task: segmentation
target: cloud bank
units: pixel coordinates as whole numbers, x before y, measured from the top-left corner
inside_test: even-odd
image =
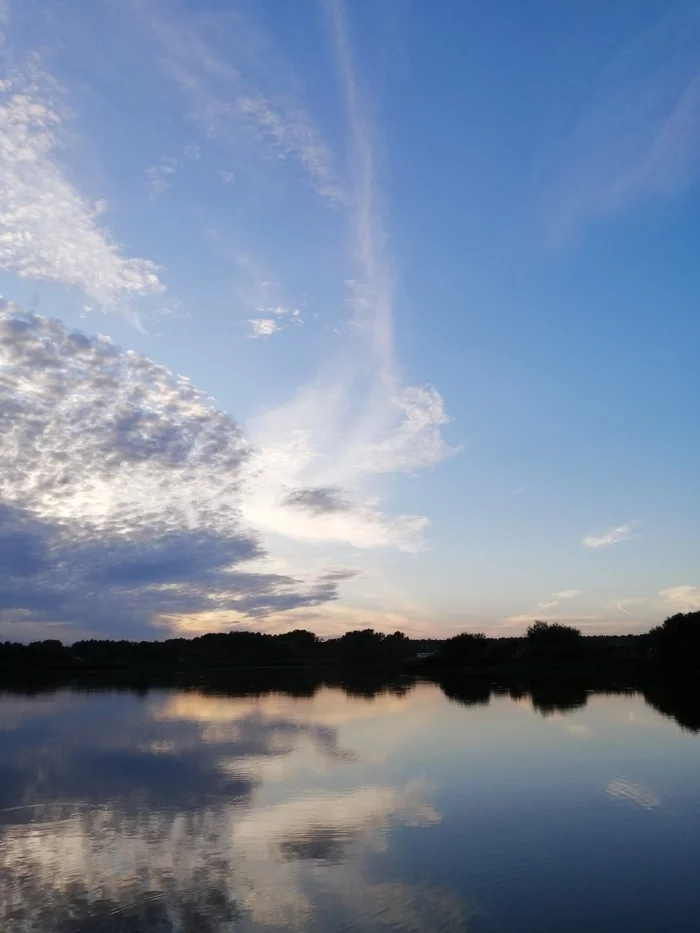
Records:
[[[108,339],[69,331],[56,321],[25,313],[6,303],[0,311],[0,435],[3,439],[0,454],[0,617],[7,631],[30,619],[110,633],[143,633],[181,614],[227,610],[232,621],[261,618],[269,613],[317,605],[335,598],[342,578],[335,568],[303,583],[287,575],[258,572],[255,564],[266,557],[256,535],[241,520],[244,467],[251,454],[238,425],[185,379],[134,353],[121,351]]]

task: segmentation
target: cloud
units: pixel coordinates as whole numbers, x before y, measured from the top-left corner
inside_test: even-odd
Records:
[[[614,213],[644,200],[675,195],[697,179],[700,148],[700,56],[698,49],[700,18],[696,10],[687,7],[679,14],[670,14],[636,35],[608,66],[561,152],[556,156],[565,164],[549,194],[551,236],[561,238],[589,219]]]
[[[217,173],[220,180],[223,184],[227,185],[232,183],[235,177],[234,173],[230,171],[222,170]]]
[[[249,319],[248,323],[252,326],[253,337],[267,337],[285,328],[279,324],[275,317],[259,318]],[[260,313],[275,315],[278,319],[285,315],[289,315],[288,320],[295,324],[299,325],[303,324],[303,320],[298,309],[293,309],[290,314],[290,310],[281,306],[266,308],[256,308]]]
[[[585,547],[595,549],[605,547],[625,541],[630,539],[632,535],[632,524],[625,524],[597,533],[592,533],[583,537],[582,542]]]
[[[269,147],[275,159],[294,160],[302,167],[315,190],[332,203],[339,203],[343,196],[334,171],[332,155],[311,117],[295,94],[293,76],[283,67],[281,54],[239,12],[233,28],[227,28],[221,19],[213,29],[211,23],[181,14],[176,3],[138,5],[138,18],[157,41],[163,69],[194,105],[196,117],[203,126],[209,139],[217,138],[235,149],[239,147],[243,130],[255,141]],[[239,65],[245,65],[246,76]]]
[[[575,589],[566,590],[552,593],[552,599],[548,601],[542,602],[536,605],[535,610],[548,610],[557,606],[563,601],[567,601],[575,598],[581,595],[581,590]]]
[[[573,599],[581,595],[582,591],[578,589],[570,589],[568,590],[560,591],[552,594],[553,598],[560,600],[568,600]]]
[[[628,607],[641,605],[650,602],[650,597],[629,597],[625,598],[613,600],[608,603],[604,604],[603,608],[611,612],[615,615],[624,615],[630,617],[632,614]]]
[[[79,289],[104,307],[127,311],[133,299],[163,291],[164,287],[159,279],[157,266],[149,260],[125,258],[120,247],[98,223],[97,218],[104,209],[104,202],[89,203],[65,177],[54,156],[60,141],[62,118],[37,79],[22,82],[15,80],[0,104],[0,187],[4,193],[0,215],[0,269],[13,272],[23,278],[42,280]]]
[[[504,619],[504,626],[522,626],[526,627],[536,621],[555,622],[576,626],[599,626],[602,632],[606,632],[606,622],[599,615],[554,613],[542,614],[536,608],[534,612],[515,614]]]
[[[343,491],[336,487],[317,487],[293,490],[285,497],[284,504],[318,515],[337,512],[349,512],[354,506],[343,497]]]
[[[0,415],[0,570],[0,609],[6,630],[25,617],[111,632],[142,631],[186,613],[228,611],[233,622],[334,600],[342,578],[331,568],[303,582],[284,574],[256,572],[256,562],[266,556],[255,534],[243,525],[241,514],[244,468],[251,451],[235,421],[219,410],[187,380],[134,353],[120,351],[109,339],[66,330],[59,322],[24,313],[7,304],[0,312],[0,388],[4,402]]]
[[[281,329],[277,322],[273,319],[268,319],[258,318],[249,320],[252,330],[252,336],[256,338],[273,336],[272,335]]]
[[[665,598],[678,611],[700,610],[700,587],[689,585],[680,585],[659,591],[659,595]]]
[[[369,608],[339,601],[329,601],[316,606],[304,606],[271,613],[256,619],[255,629],[274,634],[300,628],[311,630],[324,637],[338,637],[350,630],[370,628],[388,634],[400,630],[409,637],[419,639],[444,637],[445,631],[433,614],[426,612],[398,611],[381,607]],[[206,632],[228,630],[236,620],[232,620],[232,613],[227,611],[205,611],[200,612],[173,614],[171,621],[173,630],[185,636],[201,635]],[[339,582],[331,578],[330,583]]]
[[[393,275],[385,250],[385,238],[379,213],[371,132],[362,108],[343,5],[331,4],[328,17],[347,111],[351,142],[349,157],[354,181],[346,201],[353,234],[355,270],[348,280],[348,306],[352,313],[351,326],[341,349],[323,364],[319,372],[288,401],[250,422],[249,429],[257,451],[251,462],[250,489],[244,512],[258,527],[303,541],[336,541],[359,547],[397,546],[409,552],[422,548],[421,535],[429,523],[427,517],[414,515],[386,516],[380,508],[380,498],[371,487],[377,478],[394,473],[412,473],[436,465],[454,452],[442,438],[442,427],[449,421],[441,395],[433,386],[405,386],[400,379],[394,357],[393,326]],[[289,487],[315,489],[332,487],[342,500],[363,502],[356,509],[291,512],[285,498]]]
[[[177,160],[167,157],[161,160],[160,164],[148,168],[146,172],[148,184],[151,193],[151,197],[155,198],[163,194],[170,186],[169,178],[176,173],[178,166]]]

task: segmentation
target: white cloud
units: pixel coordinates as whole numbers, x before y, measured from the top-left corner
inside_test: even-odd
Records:
[[[230,171],[222,170],[217,173],[219,178],[222,183],[227,185],[232,183],[235,177],[234,173]]]
[[[62,123],[59,113],[44,99],[36,82],[27,82],[22,88],[11,89],[0,106],[0,187],[3,193],[0,215],[0,268],[15,273],[21,277],[49,281],[65,287],[77,287],[104,307],[127,310],[132,299],[164,290],[155,264],[147,260],[125,258],[120,248],[97,223],[97,217],[104,210],[105,202],[89,203],[64,176],[54,158]]]
[[[576,589],[570,589],[568,590],[560,591],[552,594],[553,598],[560,600],[568,600],[573,599],[581,595],[582,590]]]
[[[689,585],[680,585],[659,591],[659,595],[663,597],[678,611],[700,610],[700,587]]]
[[[269,337],[279,330],[280,328],[276,321],[273,319],[258,318],[249,320],[251,327],[253,337]]]
[[[605,547],[631,539],[632,533],[632,524],[625,524],[597,533],[592,533],[583,537],[582,542],[585,547],[595,549]]]
[[[535,610],[538,611],[551,609],[559,605],[563,601],[574,599],[580,595],[582,591],[577,589],[571,589],[557,592],[551,594],[552,598],[550,600],[542,602],[536,605]]]

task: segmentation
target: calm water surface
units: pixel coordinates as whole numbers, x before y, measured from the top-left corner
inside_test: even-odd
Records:
[[[307,698],[273,692],[253,697],[158,689],[147,693],[59,691],[28,696],[0,693],[0,929],[5,933],[142,933],[259,933],[263,931],[421,931],[495,931],[545,933],[549,931],[698,931],[700,927],[700,736],[658,712],[638,694],[583,694],[576,706],[481,690],[466,702],[448,698],[438,686],[421,684],[366,697],[323,686]]]

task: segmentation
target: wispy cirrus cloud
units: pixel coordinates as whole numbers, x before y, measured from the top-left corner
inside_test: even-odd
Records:
[[[597,549],[607,547],[628,540],[632,537],[633,523],[629,523],[611,528],[601,532],[586,534],[581,541],[584,547],[592,549]]]
[[[362,106],[362,97],[355,71],[344,7],[339,1],[326,6],[351,137],[348,159],[351,166],[347,210],[354,241],[355,268],[348,278],[348,305],[351,311],[351,327],[342,351],[323,365],[316,376],[287,402],[251,422],[250,431],[259,453],[253,463],[255,471],[245,509],[252,522],[266,530],[308,541],[337,541],[360,547],[398,546],[408,551],[420,547],[421,534],[429,523],[426,517],[413,515],[387,516],[381,512],[377,495],[367,494],[365,486],[378,476],[399,472],[409,473],[435,465],[454,452],[444,441],[441,430],[448,420],[442,398],[433,386],[414,387],[401,384],[394,356],[393,275],[388,257],[379,209],[371,128]],[[285,497],[285,488],[303,489],[336,488],[344,501],[355,504],[341,511],[310,512],[303,516]]]
[[[164,1],[155,3],[134,3],[130,5],[141,23],[157,41],[163,70],[181,89],[193,107],[193,114],[210,140],[218,139],[235,149],[240,145],[241,131],[246,131],[268,148],[275,159],[295,160],[303,169],[315,190],[333,204],[343,201],[343,193],[336,174],[330,149],[294,89],[293,75],[284,67],[279,50],[271,49],[269,40],[237,11],[234,22],[227,28],[220,19],[214,29],[210,20],[186,14],[177,3]],[[251,53],[250,48],[258,50],[260,45],[265,46],[265,54]],[[219,175],[226,182],[230,172]]]
[[[623,615],[628,617],[632,617],[631,607],[641,606],[651,601],[651,597],[624,597],[626,598],[616,599],[604,604],[603,608],[610,612],[615,616]]]
[[[557,240],[568,235],[582,223],[599,216],[610,215],[635,203],[653,198],[673,196],[697,180],[700,149],[700,55],[698,48],[700,17],[696,9],[686,7],[659,19],[634,37],[608,66],[558,158],[564,165],[549,193],[550,236]]]
[[[572,600],[581,595],[582,591],[578,589],[569,589],[552,593],[549,600],[537,604],[536,610],[549,610],[561,604],[561,602]]]
[[[66,330],[59,322],[21,312],[7,303],[0,311],[0,386],[4,403],[0,413],[0,576],[0,622],[6,632],[19,631],[26,618],[109,633],[144,632],[154,625],[174,626],[180,616],[208,611],[226,612],[230,624],[336,599],[340,582],[347,578],[334,567],[303,580],[264,571],[265,550],[241,516],[245,464],[251,452],[237,424],[187,381],[144,357],[119,350],[109,339]]]
[[[63,119],[46,88],[47,79],[38,72],[29,77],[12,76],[0,95],[0,186],[3,196],[0,218],[0,268],[15,273],[23,278],[47,281],[64,287],[77,288],[101,305],[134,317],[131,303],[135,299],[165,290],[156,265],[148,260],[124,257],[122,250],[98,220],[105,204],[88,202],[65,176],[56,158],[56,151],[60,144]]]

